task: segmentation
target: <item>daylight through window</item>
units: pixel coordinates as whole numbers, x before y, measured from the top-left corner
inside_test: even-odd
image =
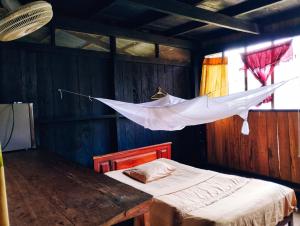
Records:
[[[281,62],[275,67],[274,72],[274,79],[273,83],[270,76],[268,79],[267,84],[275,83],[293,78],[299,76],[299,79],[294,80],[285,85],[281,87],[275,91],[273,101],[262,105],[253,107],[252,109],[300,109],[300,72],[299,68],[300,62],[300,36],[296,36],[292,38],[293,56],[291,60],[285,62]],[[261,84],[248,69],[246,72],[244,69],[244,64],[241,58],[241,54],[247,52],[263,49],[276,45],[291,39],[290,37],[286,39],[276,40],[272,43],[271,41],[248,46],[241,48],[234,49],[228,50],[224,52],[224,56],[228,57],[228,70],[229,90],[229,94],[235,93],[257,88],[261,86]],[[216,53],[205,57],[221,57],[223,53]]]

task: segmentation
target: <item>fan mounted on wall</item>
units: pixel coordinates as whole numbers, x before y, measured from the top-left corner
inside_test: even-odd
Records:
[[[0,26],[0,41],[11,41],[20,38],[33,32],[37,30],[46,24],[52,19],[53,16],[52,5],[45,1],[36,1],[25,5],[21,5],[17,0],[1,0],[2,5],[3,7],[0,12],[1,13]]]

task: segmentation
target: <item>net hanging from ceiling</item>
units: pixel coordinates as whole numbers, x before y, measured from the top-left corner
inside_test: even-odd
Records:
[[[197,125],[215,121],[236,115],[240,116],[244,121],[241,132],[246,135],[249,134],[249,128],[247,120],[249,108],[258,104],[275,91],[279,87],[286,83],[288,81],[284,81],[276,84],[265,86],[259,88],[222,97],[215,97],[201,96],[188,100],[176,97],[168,94],[162,98],[154,101],[137,104],[113,100],[109,99],[92,97],[76,93],[61,89],[59,89],[62,98],[62,92],[70,93],[88,97],[104,103],[132,121],[146,128],[153,130],[162,130],[169,131],[180,130],[187,126]]]

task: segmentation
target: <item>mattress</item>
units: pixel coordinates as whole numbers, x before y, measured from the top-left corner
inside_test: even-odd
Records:
[[[136,181],[123,174],[121,170],[109,172],[106,175],[122,182],[152,195],[154,198],[150,213],[151,219],[151,225],[158,226],[208,226],[212,225],[217,226],[274,226],[293,211],[296,205],[296,197],[294,191],[289,188],[275,183],[232,175],[223,174],[212,171],[200,169],[189,166],[167,159],[158,159],[172,165],[177,168],[170,176],[145,184]]]

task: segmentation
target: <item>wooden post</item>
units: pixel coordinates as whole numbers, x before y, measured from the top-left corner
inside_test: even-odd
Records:
[[[150,212],[148,212],[144,213],[145,214],[139,216],[134,219],[134,226],[150,226]]]
[[[2,150],[0,145],[0,225],[3,226],[9,226],[9,219],[7,201],[6,189],[5,178],[4,169],[2,155]]]
[[[112,66],[111,67],[111,91],[112,89],[111,96],[112,94],[111,98],[114,99],[115,99],[115,92],[116,94],[115,86],[116,82],[115,78],[116,68],[116,37],[112,36],[110,36],[110,44],[111,62]],[[116,114],[115,121],[115,122],[112,134],[112,139],[113,148],[114,150],[118,150],[118,121],[119,119],[118,114],[115,110],[115,116]]]
[[[159,52],[160,54],[159,49],[159,44],[156,43],[155,46],[155,58],[159,58]]]
[[[50,45],[51,47],[55,47],[56,45],[55,29],[55,15],[53,15],[52,19],[49,25],[50,33]],[[52,4],[53,0],[50,0],[50,4]]]
[[[202,61],[204,58],[202,55],[194,52],[192,52],[191,63],[191,84],[193,92],[192,97],[196,97],[199,96],[200,85],[201,77]]]

